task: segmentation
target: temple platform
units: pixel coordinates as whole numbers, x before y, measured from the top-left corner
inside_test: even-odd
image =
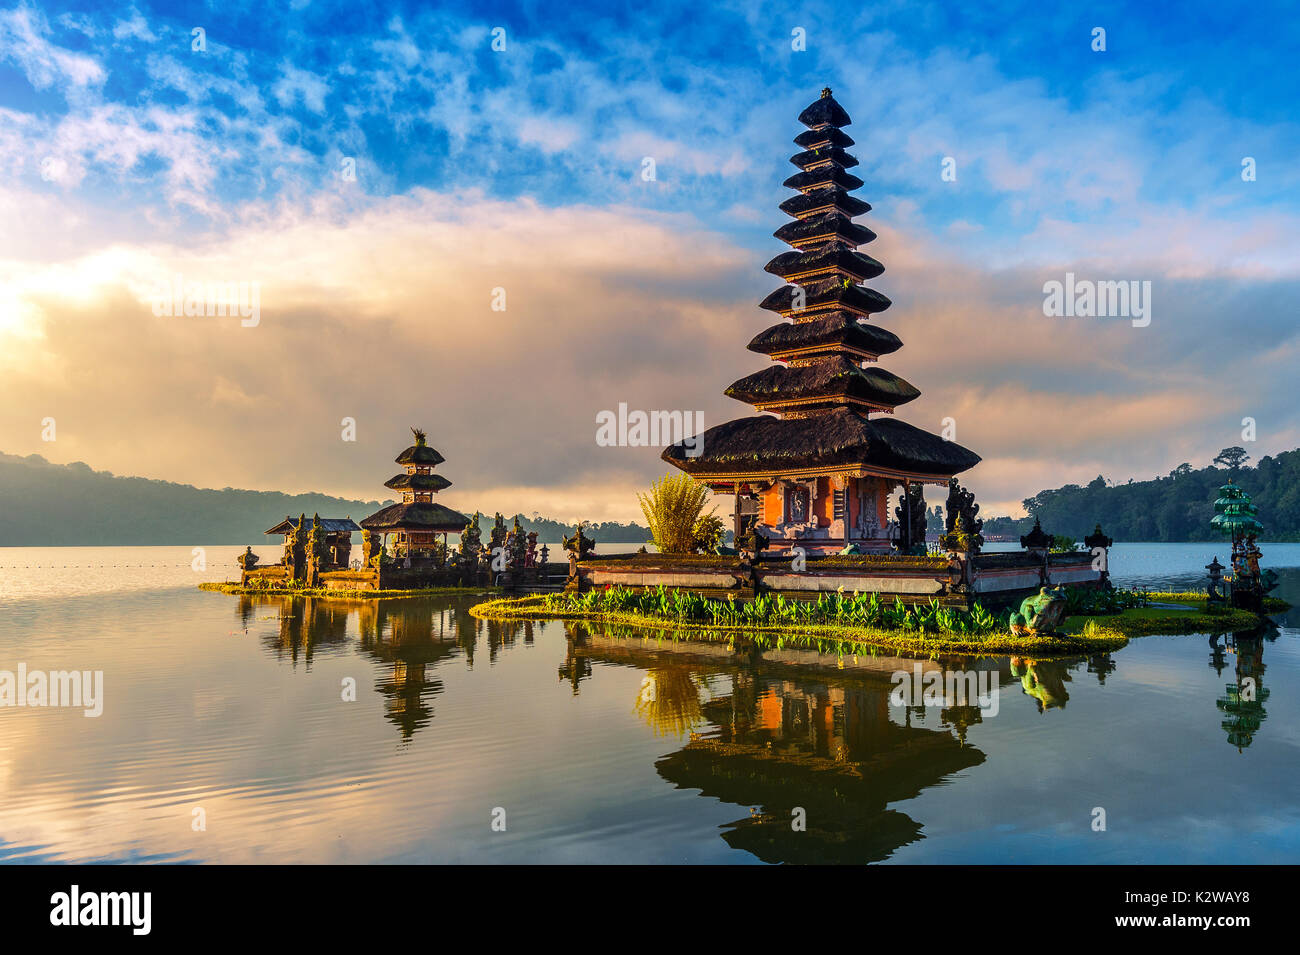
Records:
[[[1085,552],[1042,555],[1029,551],[975,555],[971,557],[881,555],[809,557],[798,571],[788,557],[765,554],[756,563],[745,562],[739,556],[632,554],[595,557],[577,563],[570,575],[569,588],[582,591],[616,585],[636,589],[662,587],[692,590],[712,596],[778,593],[792,599],[815,599],[821,592],[878,593],[884,598],[968,608],[976,602],[990,608],[1014,604],[1045,586],[1106,586],[1103,573],[1093,569],[1093,554]]]

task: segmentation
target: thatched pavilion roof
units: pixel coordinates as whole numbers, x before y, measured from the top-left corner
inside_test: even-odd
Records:
[[[795,144],[807,149],[828,143],[832,146],[845,149],[855,145],[855,141],[840,129],[835,127],[824,127],[826,128],[805,130],[794,138]]]
[[[768,474],[778,470],[856,466],[946,478],[971,468],[982,459],[965,447],[891,417],[871,417],[852,409],[842,408],[812,417],[791,419],[761,415],[734,420],[704,431],[701,455],[691,458],[682,442],[664,449],[663,460],[693,475],[749,473]]]
[[[794,195],[780,203],[778,209],[792,216],[798,216],[817,209],[834,207],[851,216],[857,216],[870,211],[872,207],[865,201],[852,196],[841,186],[833,186]]]
[[[864,181],[835,164],[823,167],[796,173],[782,183],[787,187],[804,191],[828,185],[837,185],[847,190],[854,190],[864,185]]]
[[[877,356],[891,353],[902,347],[902,341],[888,330],[859,321],[852,313],[834,312],[825,317],[810,321],[797,323],[781,322],[759,333],[748,345],[749,350],[762,354],[773,355],[818,346],[841,344]]]
[[[361,520],[361,528],[372,531],[389,532],[399,530],[407,530],[460,533],[469,522],[469,517],[441,504],[424,502],[393,504]]]
[[[837,128],[851,125],[852,121],[847,113],[834,98],[828,88],[823,90],[821,96],[801,113],[798,118],[799,122],[813,129],[824,126],[829,126]]]
[[[452,485],[448,479],[438,474],[420,474],[402,473],[391,478],[385,482],[385,487],[396,490],[405,490],[438,492]]]
[[[857,285],[844,286],[832,277],[822,282],[804,285],[804,311],[815,311],[830,307],[841,307],[867,314],[874,314],[885,311],[893,303],[887,297],[875,290]],[[760,307],[776,312],[788,312],[794,308],[795,286],[786,285],[773,292],[760,303]]]
[[[725,390],[726,395],[751,404],[778,402],[782,399],[837,398],[852,398],[891,408],[919,397],[920,391],[900,377],[879,367],[864,368],[845,356],[837,355],[813,364],[793,367],[777,364],[738,380]]]
[[[884,266],[872,257],[831,243],[823,248],[809,251],[795,250],[777,255],[764,267],[766,271],[789,281],[791,277],[834,269],[859,281],[864,281],[878,276],[884,272]]]
[[[407,448],[396,458],[394,462],[404,465],[412,464],[416,465],[435,466],[444,462],[445,458],[435,449],[427,445],[417,444]]]
[[[846,169],[859,165],[859,161],[843,149],[835,146],[824,146],[817,148],[805,150],[790,157],[790,163],[804,170],[811,165],[825,162],[829,160]]]
[[[876,234],[869,229],[853,222],[851,218],[839,212],[833,211],[786,223],[773,233],[775,237],[791,245],[802,246],[815,239],[825,240],[834,237],[855,246],[869,243],[876,238]]]

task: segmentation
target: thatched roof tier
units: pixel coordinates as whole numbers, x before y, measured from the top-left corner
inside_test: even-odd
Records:
[[[839,130],[851,121],[828,89],[798,117],[810,129],[794,139],[803,150],[790,159],[801,170],[784,184],[799,191],[779,205],[793,219],[772,234],[794,248],[773,258],[764,268],[787,283],[763,299],[761,306],[789,320],[761,331],[749,344],[750,349],[773,359],[773,366],[735,381],[724,393],[769,414],[735,420],[706,431],[703,454],[691,458],[682,444],[666,449],[663,459],[706,483],[727,485],[774,477],[867,476],[940,483],[977,464],[979,457],[963,447],[890,417],[897,407],[920,396],[917,387],[870,362],[901,347],[899,337],[864,320],[891,307],[889,298],[862,284],[884,273],[884,264],[856,249],[877,238],[873,230],[851,221],[872,207],[849,194],[864,182],[847,171],[858,163],[846,150],[854,141]]]
[[[877,326],[863,323],[850,313],[835,312],[813,321],[795,323],[781,322],[759,333],[748,345],[749,350],[774,357],[786,358],[847,349],[865,357],[876,357],[894,352],[903,346],[901,340],[891,332]]]
[[[424,502],[393,504],[361,520],[361,528],[372,531],[389,532],[399,530],[407,530],[460,533],[469,521],[468,517],[441,504]]]
[[[982,460],[977,454],[960,445],[895,418],[883,417],[870,418],[865,414],[845,407],[812,417],[791,419],[762,415],[734,420],[704,431],[701,454],[692,457],[682,442],[664,449],[663,460],[695,476],[758,478],[786,475],[794,472],[839,469],[940,481],[967,470]]]
[[[847,169],[859,165],[859,161],[843,149],[832,146],[825,146],[819,148],[809,149],[796,154],[789,159],[792,164],[804,170],[813,165],[830,162],[837,164],[840,168]]]
[[[820,98],[801,112],[798,118],[799,122],[812,129],[827,126],[839,128],[851,125],[851,119],[847,113],[834,98],[829,88],[823,90]]]
[[[405,449],[395,460],[398,464],[409,465],[435,466],[444,462],[445,458],[433,448],[423,444],[417,444]]]
[[[783,278],[788,282],[822,273],[845,275],[863,282],[876,277],[884,272],[884,266],[871,256],[851,250],[837,244],[831,244],[821,248],[807,251],[795,250],[777,255],[764,266],[765,271]]]
[[[437,492],[451,486],[452,482],[441,475],[435,474],[402,473],[385,482],[385,487],[396,490],[430,491]]]
[[[786,285],[773,292],[760,303],[760,307],[796,318],[805,313],[837,309],[848,310],[865,316],[882,312],[892,304],[888,298],[875,290],[858,285],[845,286],[832,278],[824,282],[804,284],[803,308],[796,313],[794,297],[797,291],[796,286]]]
[[[793,141],[797,145],[805,149],[810,149],[824,145],[846,149],[855,145],[855,141],[840,129],[833,127],[823,127],[825,128],[805,130],[795,137]]]
[[[330,518],[319,518],[319,524],[323,533],[331,533],[352,532],[362,530],[359,526],[349,518],[340,519]],[[280,535],[293,533],[297,526],[299,520],[287,517],[286,519],[265,532],[266,535]],[[305,526],[311,528],[312,518],[305,518]]]
[[[871,210],[870,204],[847,193],[842,187],[834,186],[795,195],[781,202],[778,208],[791,216],[800,217],[837,209],[849,216],[861,215]]]
[[[888,410],[919,397],[920,391],[903,379],[879,367],[863,368],[848,358],[840,355],[808,365],[796,367],[775,365],[736,381],[724,391],[727,396],[766,408],[817,405],[816,399],[824,399],[828,402],[851,400]]]
[[[858,246],[871,242],[877,235],[869,229],[853,222],[848,216],[833,211],[816,216],[800,219],[787,223],[773,233],[776,238],[800,249],[834,240],[854,246]]]
[[[850,191],[859,188],[864,184],[863,180],[834,164],[794,174],[783,182],[784,186],[805,192],[834,185]]]

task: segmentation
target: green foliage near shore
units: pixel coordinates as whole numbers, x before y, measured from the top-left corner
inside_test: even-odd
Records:
[[[650,485],[648,493],[636,495],[656,546],[660,552],[668,554],[688,554],[700,551],[713,551],[721,544],[725,534],[722,522],[713,512],[705,514],[704,509],[709,497],[708,489],[685,474],[669,474]]]
[[[1083,615],[1092,616],[1117,613],[1130,609],[1146,606],[1149,601],[1149,594],[1120,588],[1104,589],[1077,587],[1066,587],[1066,616]]]
[[[641,591],[612,587],[579,594],[570,592],[491,600],[469,608],[472,615],[489,619],[536,618],[578,619],[625,626],[680,630],[694,639],[742,639],[759,647],[799,647],[842,652],[872,647],[889,651],[970,654],[1062,655],[1104,652],[1121,648],[1130,637],[1240,631],[1258,628],[1261,619],[1250,612],[1217,606],[1205,608],[1203,593],[1146,593],[1123,590],[1097,591],[1084,588],[1067,588],[1071,608],[1059,634],[1018,636],[1009,633],[1009,610],[993,613],[976,604],[970,611],[940,606],[937,602],[911,606],[873,594],[822,593],[817,600],[795,600],[764,593],[750,600],[714,599],[691,591],[659,587]],[[1175,608],[1148,606],[1151,601],[1183,604]]]
[[[979,606],[970,611],[930,604],[916,607],[882,599],[877,595],[825,593],[815,601],[789,600],[780,595],[763,595],[748,601],[716,600],[688,591],[660,588],[638,592],[619,587],[579,594],[568,593],[493,600],[470,607],[471,615],[488,619],[536,618],[579,619],[604,623],[683,631],[707,639],[719,637],[780,649],[787,646],[846,652],[876,648],[897,652],[918,653],[1059,655],[1103,652],[1121,647],[1128,641],[1121,633],[1094,627],[1086,634],[1016,636],[1010,633],[1006,613],[992,613]]]
[[[1022,502],[1029,516],[1023,519],[993,518],[985,522],[984,534],[1015,537],[1028,532],[1037,516],[1046,532],[1080,539],[1091,532],[1096,521],[1117,541],[1169,542],[1215,540],[1210,524],[1218,490],[1230,477],[1251,495],[1265,527],[1263,541],[1300,541],[1300,449],[1262,457],[1255,466],[1193,468],[1188,464],[1179,465],[1167,476],[1144,481],[1113,483],[1100,476],[1085,486],[1073,485],[1042,491]]]
[[[708,598],[689,590],[660,587],[638,591],[622,587],[612,587],[579,594],[568,592],[546,596],[547,608],[621,614],[628,613],[716,626],[829,625],[975,636],[985,635],[1007,627],[1006,614],[994,615],[977,603],[971,611],[941,606],[936,600],[924,605],[908,605],[897,599],[889,602],[876,593],[864,594],[822,593],[814,600],[787,599],[784,595],[763,593],[749,600]]]
[[[1094,627],[1104,631],[1117,631],[1129,637],[1218,633],[1254,630],[1260,626],[1260,618],[1248,611],[1219,607],[1207,611],[1191,604],[1182,609],[1149,607],[1130,609],[1114,615],[1067,617],[1061,626],[1064,632],[1085,635]]]

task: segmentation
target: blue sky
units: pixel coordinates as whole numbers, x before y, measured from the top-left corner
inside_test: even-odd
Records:
[[[867,250],[891,269],[875,285],[897,303],[882,319],[908,346],[888,364],[927,393],[904,417],[930,429],[947,414],[970,424],[960,439],[987,459],[970,483],[996,506],[1068,480],[1155,475],[1234,443],[1241,416],[1259,419],[1259,455],[1300,444],[1300,423],[1279,386],[1295,368],[1300,134],[1293,11],[1282,5],[1189,5],[889,4],[563,4],[357,5],[310,1],[268,11],[259,4],[22,4],[0,9],[0,152],[9,172],[0,200],[23,227],[0,239],[0,267],[12,285],[0,308],[0,335],[12,337],[10,387],[32,397],[0,418],[0,448],[193,482],[364,492],[367,466],[321,443],[315,476],[293,470],[309,448],[288,439],[279,462],[237,463],[237,437],[258,402],[286,400],[274,382],[290,351],[354,341],[361,320],[416,347],[454,340],[464,359],[437,361],[439,378],[463,393],[458,370],[495,351],[520,351],[538,383],[581,370],[594,410],[632,403],[703,408],[712,424],[747,412],[719,395],[733,378],[762,366],[743,346],[768,318],[753,306],[775,286],[760,268],[775,252],[797,113],[828,84],[851,114],[869,226],[882,234]],[[373,254],[384,282],[323,290],[306,279],[267,304],[283,320],[196,373],[208,441],[226,449],[230,464],[209,475],[145,454],[122,422],[158,403],[135,374],[108,425],[78,349],[87,340],[133,364],[131,342],[150,341],[162,365],[212,352],[212,343],[133,317],[116,337],[87,332],[121,316],[150,270],[224,268],[236,276],[275,266],[275,279],[348,273],[325,249],[347,259]],[[492,462],[533,437],[512,432],[504,397],[496,439],[448,425],[475,486],[567,509],[562,487],[601,488],[601,509],[635,517],[630,491],[661,470],[654,448],[614,456],[591,447],[586,406],[544,405],[550,427],[582,434],[534,448],[532,477],[498,476]],[[1160,310],[1151,330],[1044,324],[1041,284],[1065,271],[1154,281]],[[459,315],[484,296],[462,287],[482,267],[484,283],[528,288],[526,326],[469,324],[412,303],[453,305]],[[59,450],[40,446],[30,422],[46,404],[80,422]],[[400,437],[405,419],[389,421],[360,388],[351,403],[371,417],[372,456]],[[384,246],[396,234],[429,254],[402,272]],[[195,420],[149,413],[155,434],[193,433]],[[356,374],[324,354],[315,359],[336,377]],[[956,182],[940,178],[944,156],[956,160]],[[1094,27],[1105,28],[1105,52],[1092,50]],[[1257,179],[1242,181],[1243,158],[1254,159]],[[205,50],[192,50],[193,28],[205,30]],[[414,401],[446,403],[432,388]],[[1027,445],[1026,428],[1052,429]]]

